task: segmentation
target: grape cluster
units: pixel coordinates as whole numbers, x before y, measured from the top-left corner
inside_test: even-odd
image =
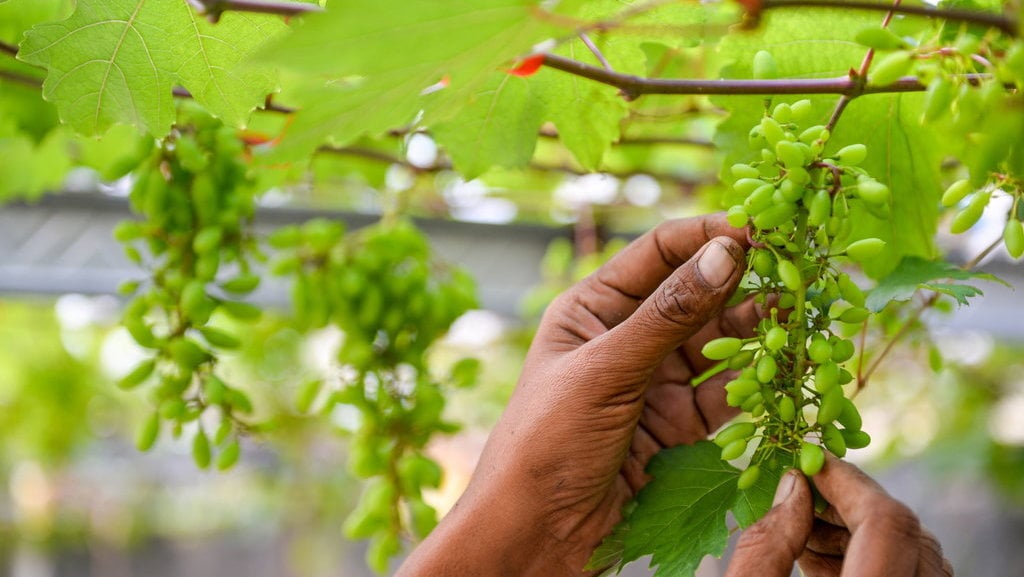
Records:
[[[1024,255],[1024,184],[1006,174],[997,174],[977,190],[968,179],[959,180],[951,184],[943,194],[941,201],[945,207],[957,207],[950,226],[950,231],[956,235],[965,232],[979,221],[994,194],[1008,195],[1013,199],[1007,221],[1004,226],[1003,235],[1004,246],[1011,257],[1016,259]]]
[[[250,304],[232,299],[255,290],[260,280],[249,268],[256,249],[249,227],[254,211],[254,191],[245,165],[240,159],[243,146],[232,129],[206,115],[185,109],[175,131],[163,142],[140,173],[130,195],[131,207],[143,220],[126,220],[117,226],[113,235],[124,244],[127,256],[149,270],[149,279],[123,283],[121,293],[135,295],[125,310],[123,324],[138,344],[152,354],[119,382],[123,389],[133,389],[151,382],[151,399],[156,408],[137,433],[137,448],[148,451],[167,422],[176,438],[189,426],[194,431],[192,443],[193,458],[201,469],[214,462],[219,469],[229,469],[239,458],[238,435],[249,427],[240,417],[254,411],[248,396],[217,375],[218,353],[240,347],[240,338],[225,327],[224,316],[248,322],[259,317],[261,310]],[[208,436],[207,425],[215,432]]]
[[[319,410],[329,412],[339,403],[359,409],[360,419],[350,447],[349,468],[356,476],[371,480],[344,526],[347,536],[372,540],[366,557],[372,568],[384,573],[390,558],[401,551],[403,537],[422,538],[436,525],[436,511],[423,500],[422,489],[439,487],[442,469],[422,451],[434,433],[451,433],[458,427],[442,418],[445,400],[440,386],[428,371],[426,350],[447,331],[454,320],[476,305],[474,282],[462,269],[442,266],[433,260],[426,237],[409,221],[385,218],[381,223],[346,235],[343,224],[317,218],[301,227],[282,228],[268,240],[280,253],[273,265],[275,274],[293,275],[292,300],[297,323],[307,329],[335,325],[345,336],[337,358],[348,374],[337,387],[315,380],[300,389],[297,404],[304,413],[314,407],[318,398],[328,398]],[[453,370],[455,384],[470,385],[478,361],[464,358]]]
[[[792,104],[782,103],[769,110],[749,134],[749,145],[761,153],[757,161],[732,165],[734,204],[728,211],[728,221],[735,227],[750,227],[752,248],[748,256],[748,285],[771,312],[758,326],[755,338],[718,338],[704,346],[703,355],[740,374],[726,385],[728,404],[748,412],[752,420],[731,425],[715,436],[724,460],[734,460],[745,454],[751,441],[760,440],[749,465],[739,478],[740,488],[752,487],[760,473],[760,464],[769,459],[787,458],[809,475],[819,472],[825,455],[816,440],[838,456],[869,443],[858,411],[843,389],[854,378],[844,365],[854,357],[855,346],[846,336],[869,317],[864,293],[840,266],[846,259],[862,263],[878,254],[886,243],[871,237],[851,242],[851,211],[861,208],[882,219],[890,213],[890,190],[856,165],[866,159],[866,147],[857,143],[826,154],[830,134],[825,126],[803,126],[813,110],[810,101],[802,100]]]

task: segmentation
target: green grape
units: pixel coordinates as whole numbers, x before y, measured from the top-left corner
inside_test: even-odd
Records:
[[[754,227],[760,230],[771,229],[779,226],[786,222],[791,221],[797,212],[796,206],[788,203],[784,203],[772,206],[762,211],[753,218]]]
[[[753,486],[757,481],[760,476],[760,467],[754,463],[741,473],[736,484],[740,490],[745,490]]]
[[[851,431],[859,431],[862,427],[862,419],[860,414],[854,403],[849,399],[844,398],[843,406],[837,420],[842,424],[845,429]]]
[[[721,458],[726,461],[733,460],[743,455],[747,448],[748,443],[746,439],[736,439],[723,448],[721,454]]]
[[[758,250],[753,252],[753,256],[751,258],[752,264],[751,266],[755,273],[762,277],[769,277],[775,269],[775,264],[774,259],[770,251],[764,250]]]
[[[778,371],[777,363],[773,357],[769,355],[766,355],[761,357],[756,366],[756,375],[758,380],[762,383],[769,383],[774,379]]]
[[[864,262],[878,255],[884,248],[886,243],[880,239],[874,238],[867,238],[855,242],[848,245],[846,252],[849,258],[857,262]]]
[[[839,149],[835,155],[838,160],[845,165],[855,165],[859,164],[865,160],[867,156],[867,148],[862,144],[852,144]]]
[[[211,405],[220,405],[224,403],[227,387],[221,379],[214,375],[207,375],[203,383],[203,393],[207,402]]]
[[[809,144],[818,140],[827,140],[829,136],[829,133],[826,127],[822,125],[817,125],[808,128],[801,132],[798,138],[798,140],[806,144]]]
[[[774,186],[770,185],[764,185],[751,193],[744,201],[743,207],[748,214],[752,215],[756,215],[768,208],[772,205],[774,190]]]
[[[898,36],[887,28],[881,28],[873,27],[863,29],[858,32],[855,37],[856,42],[865,46],[878,50],[894,50],[906,48],[908,46],[906,41]]]
[[[813,106],[811,101],[807,99],[802,99],[790,105],[791,110],[792,120],[799,123],[805,121],[813,111]]]
[[[739,398],[745,399],[761,389],[761,383],[755,380],[744,379],[740,378],[732,381],[726,384],[725,389],[727,393],[735,395]]]
[[[786,396],[781,399],[778,404],[778,412],[781,420],[786,423],[793,423],[796,417],[796,409],[794,401],[791,397]]]
[[[949,111],[954,95],[954,85],[952,81],[944,77],[938,77],[930,83],[926,91],[923,109],[922,121],[931,122],[939,119]],[[945,204],[945,197],[942,202]]]
[[[382,534],[378,533],[370,542],[366,555],[367,564],[376,572],[382,574],[388,572],[389,560],[394,556],[401,552],[401,544],[397,536],[389,533]]]
[[[221,471],[225,471],[233,467],[238,460],[240,455],[240,446],[237,439],[233,439],[224,447],[218,455],[216,461],[216,468]]]
[[[831,423],[837,419],[842,411],[844,403],[844,396],[841,387],[833,387],[822,395],[817,417],[817,424],[822,425]]]
[[[811,202],[808,208],[808,225],[818,227],[826,223],[831,215],[831,211],[832,205],[831,198],[827,190],[820,189],[815,192]]]
[[[839,372],[839,368],[836,363],[829,361],[818,366],[815,372],[815,388],[818,392],[823,394],[827,393],[838,386]]]
[[[196,254],[203,255],[212,253],[218,249],[224,235],[223,229],[218,226],[208,226],[200,231],[193,239],[193,250]]]
[[[442,480],[442,469],[436,462],[420,454],[410,454],[402,458],[399,462],[397,468],[399,475],[403,480],[403,482],[407,481],[416,487],[426,487],[435,488],[440,487]]]
[[[830,359],[832,354],[832,348],[828,341],[819,335],[815,335],[807,349],[809,358],[817,363],[824,363]]]
[[[974,190],[973,187],[968,179],[961,179],[951,184],[944,192],[941,199],[942,206],[951,207],[956,205]]]
[[[766,117],[762,119],[760,127],[763,134],[769,145],[773,147],[781,141],[786,140],[785,132],[779,124],[773,119],[769,117]]]
[[[118,382],[119,389],[128,390],[132,389],[140,385],[151,376],[154,371],[156,365],[155,360],[151,359],[142,362]]]
[[[864,322],[871,313],[866,308],[860,307],[852,307],[843,312],[838,319],[843,322],[855,324]]]
[[[847,274],[843,273],[838,276],[837,281],[838,287],[842,298],[851,304],[858,307],[863,307],[866,299],[864,292],[857,286]]]
[[[421,499],[416,498],[410,500],[408,504],[412,527],[416,535],[421,538],[425,538],[437,525],[437,514],[436,510]]]
[[[845,440],[839,429],[832,423],[822,426],[822,439],[823,443],[827,449],[838,457],[842,458],[846,455],[847,449]]]
[[[820,472],[824,464],[824,454],[820,446],[806,442],[802,442],[800,449],[800,468],[803,473],[808,476],[813,476]]]
[[[792,111],[789,104],[785,103],[781,103],[776,105],[772,112],[772,117],[778,122],[785,124],[790,122],[792,118]]]
[[[765,347],[771,351],[777,351],[786,346],[788,338],[788,333],[784,328],[776,326],[769,330],[765,337]]]
[[[855,347],[853,342],[847,339],[840,339],[832,346],[831,359],[837,363],[842,363],[852,358],[855,353]]]
[[[873,65],[869,73],[869,79],[873,85],[885,85],[892,84],[908,73],[909,73],[913,65],[913,59],[911,53],[904,51],[899,51],[888,55]]]
[[[969,205],[957,213],[954,217],[950,227],[951,234],[959,234],[965,232],[976,224],[981,217],[984,211],[985,205],[972,201]],[[982,195],[986,195],[989,193],[975,193],[976,198]]]
[[[136,438],[136,446],[139,451],[145,452],[152,448],[158,438],[160,427],[160,416],[157,412],[153,412],[147,419],[138,431]]]
[[[787,288],[792,291],[797,291],[803,286],[803,282],[799,270],[796,265],[789,261],[785,260],[780,260],[777,266],[777,271],[780,279]]]
[[[747,226],[749,220],[749,216],[742,206],[732,206],[727,213],[727,221],[733,228],[743,228]]]
[[[260,277],[252,274],[242,274],[232,279],[224,282],[220,286],[225,291],[237,294],[246,294],[251,292],[259,286],[261,280]]]
[[[760,179],[760,173],[758,169],[745,163],[738,163],[730,166],[730,171],[733,176],[738,179]]]
[[[861,176],[858,180],[857,192],[859,197],[866,203],[866,207],[888,205],[891,195],[887,186],[873,179]]]
[[[730,425],[718,433],[714,439],[714,443],[723,448],[736,440],[744,440],[748,439],[754,435],[756,431],[756,427],[753,423],[747,422],[738,422]]]
[[[863,448],[869,445],[871,441],[870,437],[866,432],[858,430],[856,431],[846,430],[842,430],[841,433],[846,445],[847,449],[858,449]]]
[[[754,56],[752,69],[754,78],[759,79],[768,80],[777,78],[777,66],[771,53],[764,50],[759,50]]]
[[[723,337],[707,342],[702,349],[702,354],[707,358],[711,360],[724,360],[738,353],[743,345],[743,341],[737,338],[731,337]]]
[[[775,148],[776,156],[783,164],[787,169],[791,169],[804,166],[805,162],[804,154],[800,146],[796,143],[784,140],[777,143]]]
[[[193,440],[192,449],[192,456],[198,468],[205,469],[210,465],[211,455],[209,440],[201,427],[197,432]]]
[[[1017,220],[1011,219],[1005,224],[1003,237],[1005,246],[1009,255],[1015,259],[1019,258],[1024,255],[1024,222]]]
[[[235,349],[241,346],[241,342],[239,338],[222,330],[207,326],[199,329],[200,332],[209,344],[219,348],[228,349]]]

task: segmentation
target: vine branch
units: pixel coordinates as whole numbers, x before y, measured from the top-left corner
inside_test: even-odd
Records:
[[[837,1],[833,0],[762,0],[759,10],[806,7],[811,8],[833,8],[874,11],[880,11],[942,19],[948,21],[977,24],[996,28],[1011,36],[1017,36],[1019,23],[1015,18],[994,13],[954,8],[934,8],[926,6],[912,5],[889,6],[885,4],[866,0]]]
[[[287,17],[316,12],[323,12],[323,8],[316,4],[284,1],[236,0],[186,0],[196,11],[209,17],[215,23],[225,11],[271,14]]]

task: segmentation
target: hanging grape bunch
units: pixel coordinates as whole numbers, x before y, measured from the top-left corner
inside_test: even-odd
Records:
[[[752,243],[748,258],[749,282],[759,301],[774,304],[752,339],[722,338],[709,342],[702,351],[707,358],[723,361],[723,366],[739,371],[739,376],[726,385],[728,404],[749,413],[751,421],[734,423],[716,436],[724,460],[734,460],[744,454],[752,441],[758,442],[750,464],[738,480],[741,489],[753,486],[759,475],[761,462],[784,456],[810,476],[818,472],[824,463],[823,446],[838,456],[869,444],[869,435],[861,430],[861,415],[842,387],[854,379],[845,365],[854,355],[854,343],[843,336],[868,318],[864,293],[839,266],[846,261],[862,262],[881,252],[885,242],[872,238],[849,242],[851,209],[858,205],[882,219],[889,213],[890,192],[887,187],[856,166],[866,158],[867,149],[858,143],[829,154],[824,153],[830,134],[825,126],[803,126],[811,112],[811,101],[802,100],[792,104],[778,104],[749,132],[750,147],[761,150],[759,161],[731,166],[737,203],[728,210],[728,221],[735,227],[750,227]]]
[[[258,307],[232,299],[255,290],[260,279],[249,270],[256,246],[248,227],[254,212],[254,196],[246,165],[240,161],[243,146],[234,131],[203,113],[190,114],[183,108],[177,129],[161,143],[139,175],[130,196],[132,209],[143,218],[119,223],[114,236],[125,245],[127,257],[150,270],[149,279],[124,283],[121,292],[136,295],[126,308],[123,323],[136,342],[152,354],[120,381],[125,390],[147,385],[155,409],[138,433],[137,444],[142,451],[152,447],[166,422],[176,438],[191,424],[193,456],[198,466],[206,469],[214,459],[219,469],[229,469],[239,458],[238,435],[250,427],[240,417],[253,412],[248,396],[217,375],[218,353],[239,347],[239,338],[224,328],[219,315],[247,321],[259,317]],[[212,440],[204,427],[214,423]]]
[[[313,380],[299,391],[297,406],[304,412],[315,408],[317,398],[328,398],[317,409],[328,414],[338,403],[358,408],[360,418],[350,444],[349,468],[358,478],[371,479],[344,526],[349,538],[371,539],[367,560],[374,569],[385,572],[389,558],[401,551],[403,538],[423,538],[436,524],[436,511],[423,500],[422,489],[439,487],[442,469],[422,451],[433,434],[454,432],[458,427],[442,418],[445,400],[440,384],[429,372],[426,353],[460,315],[476,305],[473,280],[461,269],[441,266],[433,260],[426,237],[408,221],[385,218],[381,223],[346,235],[342,224],[321,219],[275,232],[269,243],[280,251],[273,272],[293,275],[292,300],[297,323],[305,329],[336,325],[345,335],[337,360],[349,373],[337,384]],[[476,362],[468,359],[456,364],[454,381],[469,385]]]

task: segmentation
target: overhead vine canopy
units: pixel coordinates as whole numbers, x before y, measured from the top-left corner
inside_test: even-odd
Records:
[[[149,276],[126,284],[126,329],[152,355],[122,380],[123,388],[150,387],[155,409],[140,431],[139,448],[150,448],[164,430],[191,436],[197,465],[229,468],[240,456],[239,438],[272,430],[239,385],[225,382],[217,356],[245,338],[236,325],[261,314],[244,300],[268,271],[291,278],[295,325],[304,330],[336,325],[348,335],[337,360],[358,375],[344,382],[315,381],[303,386],[298,411],[328,414],[335,403],[355,406],[364,417],[351,449],[352,472],[374,480],[346,527],[350,536],[373,539],[369,559],[379,569],[402,547],[401,538],[425,536],[436,521],[420,490],[440,483],[438,467],[422,453],[431,436],[455,430],[443,416],[444,386],[472,383],[477,366],[468,359],[443,379],[430,374],[425,352],[461,313],[475,305],[471,280],[461,270],[435,261],[422,235],[403,216],[455,212],[449,189],[475,180],[475,194],[499,195],[518,205],[522,218],[582,220],[590,204],[610,204],[605,217],[645,225],[678,211],[680,200],[729,211],[730,224],[750,229],[752,294],[778,294],[794,315],[745,342],[720,342],[703,352],[717,368],[748,371],[730,384],[731,400],[773,435],[765,435],[745,472],[727,463],[743,454],[754,432],[666,454],[651,467],[657,478],[592,562],[596,568],[650,554],[666,573],[691,574],[702,556],[723,551],[727,509],[745,526],[765,511],[783,466],[820,467],[821,445],[838,454],[869,441],[841,386],[860,391],[891,345],[872,358],[862,349],[855,358],[852,331],[865,335],[871,314],[889,309],[906,320],[888,342],[899,339],[942,294],[963,303],[982,291],[963,283],[979,276],[968,269],[1001,243],[1013,258],[1024,254],[1024,50],[1020,1],[961,0],[941,3],[808,0],[683,1],[679,0],[404,0],[259,1],[247,0],[0,0],[0,199],[31,198],[59,188],[70,168],[89,167],[107,181],[129,176],[132,208],[140,216],[113,232]],[[269,237],[270,260],[249,227],[263,193],[272,188],[294,202],[357,204],[370,188],[382,223],[359,233],[320,219]],[[952,233],[969,230],[989,206],[1005,207],[1003,237],[960,269],[942,261],[934,239],[950,214]],[[616,189],[598,199],[573,192],[571,179],[592,174],[657,183],[662,192],[627,206]],[[728,480],[707,494],[671,492],[691,463],[709,463],[716,473],[697,484]],[[714,518],[688,551],[672,549],[690,517]],[[854,262],[880,287],[868,295],[841,268]],[[914,307],[899,305],[923,289],[930,294]]]

